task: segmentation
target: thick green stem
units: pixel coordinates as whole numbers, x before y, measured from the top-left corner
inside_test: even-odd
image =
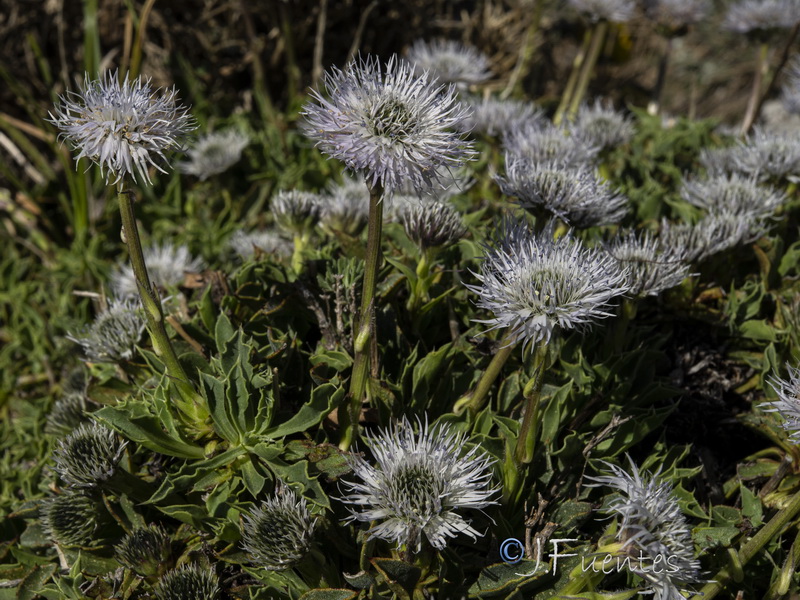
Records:
[[[374,332],[374,301],[378,269],[381,260],[382,204],[383,187],[379,184],[369,186],[370,200],[367,249],[365,259],[365,271],[363,283],[361,304],[357,324],[354,329],[355,337],[353,346],[355,354],[348,399],[344,411],[340,411],[340,421],[342,428],[342,436],[340,442],[340,449],[347,450],[355,438],[364,395],[366,390],[369,367],[369,345]]]
[[[306,230],[301,233],[295,233],[293,236],[293,253],[291,261],[292,269],[299,275],[303,269],[303,255],[309,240],[309,234]]]
[[[471,414],[477,413],[483,406],[489,391],[504,365],[517,344],[505,337],[501,343],[501,347],[495,355],[487,368],[482,375],[474,391],[464,396],[457,401],[454,406],[454,412],[459,415],[467,408]]]
[[[782,529],[800,513],[800,492],[796,492],[786,507],[780,511],[739,550],[738,555],[739,563],[743,566],[757,554],[772,539],[781,533]],[[729,582],[732,578],[731,568],[725,567],[715,574],[711,582],[704,586],[696,596],[705,600],[709,600],[718,594]]]
[[[762,43],[759,48],[758,52],[756,70],[754,77],[753,84],[746,111],[742,124],[740,132],[742,136],[746,135],[750,129],[757,116],[764,73],[767,67],[767,62],[769,47],[767,43]]]
[[[591,39],[591,31],[587,30],[584,36],[581,48],[580,48],[573,61],[572,67],[568,81],[553,118],[553,123],[558,126],[563,119],[565,113],[569,104],[577,83],[579,73],[583,64]]]
[[[210,415],[202,398],[192,386],[172,347],[164,325],[164,318],[161,301],[151,284],[148,275],[133,207],[133,193],[123,189],[123,184],[119,184],[118,195],[124,237],[129,253],[132,267],[143,306],[149,333],[156,353],[164,363],[166,370],[180,397],[177,408],[188,419],[187,424],[198,432],[208,431],[208,426],[204,424]]]
[[[547,353],[547,344],[543,341],[538,344],[534,350],[533,359],[533,373],[531,378],[524,388],[523,395],[525,399],[525,405],[522,424],[519,433],[514,456],[518,469],[523,469],[533,460],[536,436],[538,428],[538,414],[545,367],[545,361]]]
[[[568,118],[571,119],[576,115],[581,102],[587,91],[589,82],[593,74],[608,28],[608,21],[600,21],[595,26],[592,33],[591,43],[586,61],[583,63],[575,92],[570,100],[570,104],[568,112]]]

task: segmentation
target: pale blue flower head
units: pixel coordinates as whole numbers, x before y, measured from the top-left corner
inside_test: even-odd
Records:
[[[342,70],[335,67],[325,74],[323,81],[324,92],[312,90],[312,101],[306,104],[302,113],[305,117],[304,131],[324,153],[343,162],[349,169],[362,175],[370,186],[380,185],[390,193],[406,184],[420,192],[428,190],[440,181],[440,168],[455,169],[476,155],[462,133],[455,132],[468,110],[457,101],[455,87],[442,85],[425,75],[416,76],[411,66],[393,56],[383,67],[377,58],[370,57],[353,61]]]
[[[115,432],[100,424],[93,422],[82,424],[65,438],[59,441],[54,452],[55,469],[63,482],[72,487],[81,488],[92,488],[111,478],[115,473],[127,442],[122,442]]]
[[[474,47],[457,41],[439,39],[431,42],[423,40],[417,40],[409,49],[405,59],[413,66],[415,74],[419,75],[428,74],[443,83],[451,83],[465,87],[469,85],[483,83],[491,77],[491,72],[488,57]]]
[[[800,444],[800,368],[794,368],[787,364],[789,379],[783,379],[775,377],[771,379],[769,383],[778,396],[778,400],[773,401],[762,404],[762,408],[768,412],[778,412],[783,418],[782,427],[787,433],[791,441],[796,444]]]
[[[149,278],[152,284],[163,289],[170,289],[182,284],[185,278],[186,273],[200,273],[204,268],[204,261],[199,257],[193,257],[186,245],[175,245],[170,242],[148,246],[143,252]],[[125,264],[119,266],[111,276],[112,286],[116,294],[121,297],[133,296],[138,294],[137,282],[131,265]]]
[[[497,248],[488,250],[480,274],[476,274],[481,284],[465,286],[478,295],[477,306],[493,313],[493,318],[477,321],[492,325],[490,329],[507,328],[506,337],[510,343],[523,342],[523,344],[548,342],[556,330],[582,328],[598,320],[613,315],[610,311],[616,299],[627,292],[627,274],[609,253],[584,247],[581,242],[568,235],[553,241],[550,231],[537,235],[530,232],[526,235],[521,228],[512,226]]]
[[[495,492],[491,485],[491,465],[494,461],[481,451],[479,446],[468,446],[466,437],[446,425],[429,428],[427,421],[418,424],[418,433],[406,418],[375,435],[367,434],[368,443],[376,462],[375,467],[359,455],[351,455],[349,462],[359,482],[342,482],[351,494],[341,498],[343,502],[352,506],[350,519],[375,524],[369,531],[370,537],[394,542],[410,551],[419,552],[424,538],[437,550],[443,550],[449,539],[463,533],[474,539],[481,535],[460,513],[470,509],[482,509],[497,502],[490,499]]]
[[[503,141],[504,148],[509,155],[526,159],[532,163],[554,163],[566,167],[579,167],[593,164],[601,148],[575,136],[569,135],[567,131],[554,125],[548,121],[527,121],[514,128],[507,131]]]
[[[138,174],[147,183],[151,182],[148,168],[153,167],[162,172],[166,172],[162,166],[167,164],[165,152],[182,149],[185,138],[196,127],[188,109],[176,103],[177,90],[153,90],[148,79],[137,78],[132,81],[125,79],[121,85],[116,72],[107,72],[104,77],[86,82],[85,87],[78,92],[70,92],[61,97],[54,116],[51,112],[49,121],[61,130],[60,136],[79,152],[77,158],[86,157],[99,165],[107,180],[116,183],[127,175],[135,180]]]
[[[738,0],[728,6],[727,12],[723,21],[723,28],[739,33],[750,33],[765,35],[776,29],[788,29],[800,20],[800,0]]]
[[[634,135],[634,127],[630,118],[615,109],[609,104],[596,100],[594,104],[582,104],[579,108],[574,121],[567,126],[570,134],[590,147],[602,149],[610,149],[628,143]]]
[[[511,99],[502,99],[492,96],[478,98],[470,96],[461,101],[471,109],[471,114],[465,118],[462,124],[463,131],[499,137],[525,124],[540,126],[544,118],[544,111],[531,102]]]
[[[132,358],[135,352],[135,348],[140,339],[145,327],[145,321],[139,298],[127,297],[120,299],[109,299],[106,308],[98,314],[90,325],[77,333],[70,333],[66,337],[82,347],[88,359],[94,362],[106,362],[115,363]]]
[[[769,216],[788,199],[784,193],[770,186],[759,183],[756,177],[733,174],[717,174],[704,179],[691,178],[684,180],[681,191],[682,198],[688,202],[711,213],[719,213],[730,212],[752,217],[755,221]]]
[[[220,596],[219,581],[213,569],[209,567],[201,567],[196,564],[182,566],[167,573],[161,578],[155,588],[154,599],[159,600],[215,600]]]
[[[611,474],[589,478],[594,481],[593,487],[601,485],[607,486],[620,493],[610,502],[609,512],[618,516],[620,523],[617,535],[627,553],[627,567],[648,582],[655,600],[686,600],[681,591],[690,584],[701,582],[701,566],[695,555],[690,528],[681,510],[670,483],[660,480],[657,473],[652,476],[640,472],[634,463],[630,460],[630,473],[613,464],[605,463]]]
[[[636,5],[634,0],[569,0],[569,4],[585,16],[590,22],[606,21],[620,23],[629,21],[633,16],[635,11]]]
[[[196,176],[202,181],[212,176],[223,172],[240,160],[243,151],[250,141],[247,135],[234,129],[229,129],[224,131],[207,133],[200,137],[187,152],[190,161],[178,163],[177,167],[180,172]]]
[[[645,232],[625,235],[617,235],[606,247],[606,251],[618,261],[621,268],[626,270],[628,274],[627,282],[630,294],[637,297],[654,296],[665,290],[678,285],[689,275],[690,265],[685,258],[686,251],[679,246],[666,246],[658,239]]]

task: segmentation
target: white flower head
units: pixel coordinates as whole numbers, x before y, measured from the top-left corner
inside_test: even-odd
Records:
[[[291,255],[291,246],[289,241],[280,236],[277,232],[269,230],[255,231],[247,233],[241,230],[237,230],[229,240],[228,244],[241,259],[246,260],[252,257],[258,249],[267,254],[274,254],[286,256]]]
[[[757,219],[769,216],[786,201],[786,195],[770,186],[759,184],[757,178],[734,173],[713,175],[706,179],[688,179],[684,181],[681,191],[682,198],[691,204],[712,213],[730,212],[747,216]]]
[[[500,136],[525,124],[529,124],[540,127],[544,117],[544,111],[533,103],[529,102],[511,99],[501,99],[491,96],[481,98],[469,96],[461,101],[471,108],[471,114],[464,119],[461,126],[464,132],[478,132],[490,136]]]
[[[646,16],[660,25],[673,29],[679,29],[703,20],[711,12],[711,5],[710,0],[645,0],[644,7]]]
[[[782,426],[789,435],[790,440],[796,444],[800,443],[800,368],[794,368],[787,364],[789,379],[772,378],[769,383],[778,395],[778,400],[765,403],[761,405],[768,412],[778,412],[784,419]]]
[[[542,163],[534,163],[527,159],[506,154],[506,176],[496,178],[503,193],[518,198],[524,207],[541,206],[575,227],[582,228],[619,222],[628,213],[628,198],[613,191],[608,184],[600,180],[591,168],[584,166],[570,168],[564,167],[556,162]]]
[[[771,178],[793,181],[800,179],[800,138],[791,132],[785,133],[770,132],[755,126],[753,131],[745,140],[741,141],[733,155],[733,161],[736,169],[745,174],[756,176],[763,180]]]
[[[722,25],[724,29],[740,33],[754,33],[767,34],[773,30],[789,28],[800,20],[800,1],[796,0],[739,0],[729,5]]]
[[[244,133],[233,129],[229,129],[224,131],[207,133],[201,136],[187,152],[190,160],[178,163],[177,167],[180,172],[196,176],[202,181],[212,176],[223,172],[240,160],[242,152],[246,148],[250,141],[249,137]]]
[[[115,432],[100,424],[94,422],[81,424],[65,438],[59,441],[54,451],[55,470],[66,484],[72,487],[84,488],[95,487],[113,476],[127,444],[119,439]]]
[[[202,567],[196,564],[185,564],[168,572],[162,576],[155,587],[154,600],[215,600],[220,597],[219,581],[213,567]]]
[[[415,74],[420,75],[428,73],[443,83],[451,83],[465,87],[469,85],[482,83],[491,78],[491,71],[488,57],[474,47],[457,41],[440,39],[429,42],[420,39],[414,42],[407,52],[406,59],[413,66]]]
[[[141,304],[138,298],[129,297],[120,299],[109,299],[106,309],[99,313],[91,324],[80,332],[75,334],[69,333],[66,338],[82,346],[88,359],[94,362],[107,362],[114,363],[131,358],[145,328],[145,320],[141,310]]]
[[[617,236],[606,247],[606,251],[618,261],[622,269],[627,269],[628,277],[627,282],[631,295],[639,297],[659,295],[662,291],[678,285],[689,275],[690,264],[684,259],[685,251],[678,246],[665,246],[657,239],[646,232],[641,234],[632,233],[625,236]]]
[[[634,134],[634,127],[631,119],[622,113],[615,110],[609,105],[597,100],[593,105],[582,104],[577,113],[574,122],[570,123],[568,127],[570,134],[590,147],[605,149],[613,148],[628,143]]]
[[[457,168],[475,155],[469,142],[454,130],[468,111],[456,99],[455,87],[441,85],[424,75],[415,76],[410,65],[393,56],[383,68],[377,58],[370,57],[353,61],[342,71],[335,67],[324,76],[323,84],[329,99],[316,89],[311,92],[313,100],[304,107],[305,131],[327,155],[342,161],[350,170],[362,174],[370,186],[379,184],[390,193],[407,183],[419,192],[429,189],[439,181],[440,166],[449,169]]]
[[[627,292],[627,274],[619,268],[617,261],[607,253],[584,247],[579,241],[567,235],[554,241],[547,230],[541,235],[525,234],[520,227],[512,227],[497,248],[489,251],[483,262],[481,274],[476,274],[481,284],[465,286],[478,295],[477,306],[493,312],[494,318],[478,321],[493,325],[490,329],[507,328],[510,343],[521,341],[525,344],[549,341],[556,328],[570,329],[583,327],[601,318],[612,316],[609,311],[615,298]]]
[[[406,418],[376,435],[366,434],[376,463],[374,467],[359,455],[353,455],[348,462],[361,482],[342,482],[351,494],[341,500],[360,509],[351,509],[351,520],[376,523],[369,531],[370,538],[379,538],[405,546],[410,551],[419,552],[424,537],[436,550],[442,550],[450,539],[461,533],[475,539],[480,535],[459,512],[469,509],[482,509],[497,502],[489,499],[495,492],[491,485],[493,459],[482,453],[478,446],[468,448],[466,438],[446,425],[429,428],[427,421],[418,424],[419,431],[415,433],[412,425]]]
[[[584,15],[590,22],[606,21],[620,23],[627,22],[633,17],[636,5],[634,0],[569,0],[569,4]]]
[[[571,136],[563,129],[555,126],[549,122],[528,121],[515,128],[507,131],[503,141],[504,148],[508,154],[528,160],[532,163],[556,163],[565,167],[579,167],[593,164],[600,150],[599,146],[594,146],[575,136]]]
[[[270,207],[276,222],[281,229],[290,234],[301,234],[309,230],[318,220],[321,208],[321,200],[317,194],[296,190],[281,190],[273,197]]]
[[[344,176],[342,184],[331,183],[328,187],[329,196],[320,200],[320,224],[323,230],[332,235],[339,233],[352,237],[359,235],[367,223],[369,211],[369,191],[362,178],[352,178]],[[386,204],[391,206],[393,199]]]
[[[739,214],[729,211],[720,211],[707,215],[694,224],[683,223],[671,224],[664,219],[661,224],[660,237],[662,246],[680,248],[684,254],[685,260],[691,263],[700,262],[711,256],[741,244],[751,242],[765,234],[769,229],[770,223],[764,218],[758,218],[748,214]]]
[[[143,252],[149,278],[152,284],[163,289],[173,288],[183,283],[186,273],[199,273],[205,268],[202,258],[192,256],[187,246],[183,245],[175,246],[169,242],[147,247]],[[112,286],[118,296],[123,297],[138,295],[138,286],[131,266],[127,264],[119,267],[112,275]]]
[[[244,548],[253,562],[269,570],[281,570],[289,568],[304,558],[309,551],[317,520],[309,511],[306,499],[302,497],[298,500],[294,491],[278,479],[274,497],[268,499],[248,513],[243,515],[241,528]]]
[[[612,474],[589,478],[596,482],[593,486],[605,485],[621,493],[611,501],[609,511],[620,518],[618,537],[631,560],[625,562],[633,572],[645,579],[650,585],[655,600],[686,600],[681,591],[689,584],[702,582],[700,562],[695,558],[691,532],[669,482],[660,481],[657,472],[654,476],[642,475],[630,458],[631,474],[616,465],[604,463],[610,470]]]
[[[460,215],[449,202],[424,198],[406,203],[400,211],[400,220],[408,236],[423,250],[450,245],[462,238],[466,232],[466,228]]]
[[[51,112],[49,121],[61,130],[60,137],[67,140],[78,153],[77,160],[85,156],[99,165],[107,180],[115,183],[129,174],[135,181],[137,174],[146,182],[151,182],[148,170],[151,166],[162,172],[166,172],[157,161],[167,165],[165,152],[182,149],[185,138],[195,127],[193,119],[186,108],[176,103],[177,90],[152,90],[149,79],[145,80],[139,77],[132,81],[126,80],[120,85],[116,72],[107,72],[104,77],[86,82],[85,87],[78,92],[70,92],[61,97],[54,116]]]

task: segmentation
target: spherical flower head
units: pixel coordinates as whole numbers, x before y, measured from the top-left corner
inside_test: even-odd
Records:
[[[267,230],[251,232],[247,233],[241,230],[237,230],[229,240],[228,244],[241,259],[247,260],[253,257],[257,250],[267,255],[287,256],[291,254],[291,246],[289,242],[274,231]]]
[[[668,35],[673,35],[685,32],[687,27],[704,19],[711,12],[711,3],[707,0],[645,0],[644,4],[645,16],[667,30]]]
[[[115,363],[132,358],[135,352],[135,348],[145,328],[145,321],[138,298],[125,298],[123,299],[109,299],[107,308],[98,314],[90,325],[78,334],[67,334],[67,339],[81,345],[89,361]]]
[[[525,235],[517,227],[494,250],[489,250],[478,276],[481,285],[466,285],[478,295],[477,305],[493,313],[494,318],[478,321],[493,325],[490,329],[508,328],[507,337],[510,343],[521,341],[525,344],[549,341],[556,328],[570,329],[583,327],[597,320],[611,315],[609,310],[617,297],[627,292],[627,274],[619,268],[617,261],[607,253],[584,247],[579,241],[567,236],[555,240],[546,232],[542,236]]]
[[[452,83],[462,87],[482,83],[491,78],[491,71],[488,57],[473,46],[464,44],[457,41],[440,39],[429,42],[420,39],[414,42],[407,52],[406,59],[412,66],[417,76],[429,74],[444,83]]]
[[[143,252],[149,278],[152,284],[161,289],[170,289],[181,285],[184,281],[186,273],[200,273],[204,268],[204,261],[199,257],[192,256],[187,246],[183,245],[176,246],[169,242],[147,247]],[[127,264],[119,267],[112,275],[112,286],[116,294],[121,297],[132,296],[138,296],[138,288],[136,279],[131,266]]]
[[[592,22],[606,21],[620,23],[627,22],[633,17],[635,9],[635,0],[569,0],[569,4]]]
[[[142,528],[137,528],[123,537],[114,549],[117,560],[123,566],[144,577],[150,577],[162,574],[171,555],[171,542],[169,536],[159,525],[149,525]]]
[[[535,122],[526,122],[519,127],[508,131],[503,141],[503,145],[508,155],[525,159],[532,163],[553,163],[562,166],[575,168],[593,164],[600,150],[599,146],[593,146],[548,122],[542,124]]]
[[[540,127],[544,117],[544,111],[530,102],[508,99],[500,99],[492,96],[484,97],[476,97],[468,96],[461,101],[471,109],[471,114],[462,121],[461,130],[468,133],[480,133],[493,137],[500,137],[508,132],[528,124],[532,126]]]
[[[418,424],[419,431],[415,433],[410,422],[406,418],[375,435],[367,434],[368,442],[376,462],[374,467],[359,455],[350,456],[349,463],[360,482],[342,482],[351,494],[341,500],[353,506],[351,520],[376,523],[369,531],[370,538],[379,538],[405,546],[408,551],[419,552],[424,538],[437,550],[443,550],[449,540],[462,532],[475,540],[480,534],[458,513],[468,509],[482,509],[497,502],[490,500],[495,491],[491,486],[491,459],[475,446],[468,448],[465,437],[445,426],[430,428],[427,422]]]
[[[757,219],[769,216],[787,200],[785,194],[769,186],[759,184],[757,178],[734,173],[713,175],[706,179],[688,179],[684,181],[681,191],[682,198],[691,204],[712,213],[730,212],[747,216]]]
[[[50,539],[59,544],[66,546],[84,546],[90,543],[97,526],[97,520],[98,508],[93,500],[84,494],[76,491],[67,491],[59,495],[47,499],[40,508],[43,528]]]
[[[674,246],[682,249],[686,260],[693,263],[702,261],[713,255],[724,251],[741,244],[751,242],[765,234],[769,228],[769,222],[763,218],[757,219],[750,215],[737,214],[729,211],[710,213],[694,224],[671,224],[662,220],[660,235],[662,245],[666,247]]]
[[[295,190],[287,191],[283,190],[278,192],[271,202],[271,210],[279,227],[288,233],[299,235],[309,230],[318,220],[321,208],[321,201],[317,194]]]
[[[294,491],[279,481],[276,487],[275,496],[264,501],[248,514],[243,515],[241,529],[244,549],[248,554],[252,562],[269,570],[283,570],[291,567],[303,559],[309,551],[317,520],[310,512],[305,498],[298,499]]]
[[[184,138],[195,128],[193,119],[186,108],[176,103],[177,90],[152,90],[149,80],[138,77],[132,81],[126,79],[120,84],[116,73],[107,72],[104,77],[87,82],[79,92],[70,92],[61,97],[54,116],[51,112],[49,121],[61,130],[60,137],[68,141],[79,153],[77,159],[86,157],[98,164],[105,173],[106,181],[116,183],[128,175],[135,181],[137,174],[148,183],[152,183],[148,171],[150,165],[162,172],[167,172],[158,163],[168,164],[164,152],[182,149]]]
[[[775,30],[790,28],[800,20],[800,2],[796,0],[740,0],[729,5],[722,25],[724,29],[744,34],[752,34],[766,38]]]
[[[127,443],[120,441],[115,432],[106,427],[93,422],[80,425],[69,435],[58,442],[54,452],[55,470],[67,485],[79,488],[92,488],[109,479],[114,475]]]
[[[359,178],[344,177],[341,184],[331,183],[328,188],[329,196],[321,200],[320,224],[323,230],[332,235],[341,234],[350,237],[357,237],[367,224],[369,211],[369,191],[364,181]]]
[[[608,486],[620,493],[609,505],[609,512],[618,516],[621,521],[618,536],[631,561],[626,561],[632,571],[649,582],[655,600],[677,600],[685,597],[680,591],[689,584],[701,582],[701,570],[699,561],[695,558],[691,532],[669,482],[660,481],[657,474],[653,476],[642,475],[631,460],[631,474],[614,464],[606,463],[612,474],[589,478],[598,484]]]
[[[466,232],[466,228],[458,212],[446,201],[442,201],[423,198],[407,203],[401,213],[400,220],[408,236],[424,251],[430,248],[435,248],[450,245],[461,239]]]
[[[592,169],[584,166],[571,168],[564,167],[555,162],[545,163],[533,163],[527,159],[506,155],[506,178],[498,177],[497,181],[503,193],[518,198],[524,207],[542,206],[566,222],[579,228],[615,223],[621,220],[628,212],[628,200],[623,195],[613,192],[607,183],[600,181]]]
[[[190,161],[178,163],[177,167],[180,172],[196,176],[202,181],[212,176],[223,172],[240,160],[242,152],[251,141],[247,135],[234,129],[207,133],[201,136],[187,152]]]
[[[739,142],[737,149],[733,154],[733,161],[736,168],[742,173],[758,177],[763,180],[770,179],[780,180],[784,178],[794,182],[800,180],[800,140],[794,133],[784,133],[770,132],[756,127],[744,141]]]
[[[598,148],[602,150],[610,149],[628,143],[634,135],[634,129],[632,121],[625,115],[615,110],[609,105],[597,100],[593,105],[581,104],[574,121],[568,127],[570,134],[590,147]]]
[[[206,568],[194,564],[190,565],[184,565],[165,574],[161,579],[155,589],[155,599],[160,600],[216,600],[220,593],[217,576],[211,568]]]
[[[325,98],[319,90],[312,91],[313,100],[304,107],[306,134],[316,141],[323,152],[343,162],[349,169],[363,175],[370,186],[380,185],[389,192],[399,189],[406,181],[418,191],[429,189],[438,181],[439,167],[457,168],[476,154],[469,143],[455,130],[468,111],[456,100],[455,86],[441,86],[426,75],[415,76],[411,66],[393,56],[383,69],[376,58],[359,59],[350,63],[344,71],[334,68],[325,75],[323,84],[329,98]]]
[[[784,419],[782,426],[793,443],[800,444],[800,368],[794,368],[787,364],[789,379],[772,378],[770,385],[778,395],[779,399],[775,401],[765,403],[761,405],[767,412],[778,412]]]
[[[618,236],[606,247],[606,251],[619,262],[620,268],[626,270],[628,274],[627,284],[631,295],[638,297],[659,295],[662,291],[678,285],[689,275],[690,264],[684,260],[684,251],[678,246],[664,246],[648,232],[641,234],[631,234],[624,236]]]
[[[88,403],[85,394],[81,391],[71,391],[56,400],[46,418],[45,431],[50,434],[60,437],[65,437],[81,424],[86,422],[90,419],[86,414],[88,407]]]

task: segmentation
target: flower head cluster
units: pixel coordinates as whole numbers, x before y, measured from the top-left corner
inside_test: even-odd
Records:
[[[155,599],[160,600],[216,600],[220,593],[217,576],[211,568],[204,568],[192,563],[192,565],[184,565],[165,574],[161,579],[155,589]]]
[[[592,105],[582,104],[577,113],[574,122],[569,125],[570,134],[590,147],[604,150],[628,143],[633,136],[634,130],[632,121],[625,115],[604,104],[598,100]]]
[[[320,200],[317,194],[295,190],[283,191],[278,192],[271,202],[271,210],[279,227],[290,234],[301,234],[308,231],[317,221],[319,217],[321,206]]]
[[[695,558],[691,532],[669,482],[659,481],[658,474],[651,477],[642,474],[631,460],[631,474],[616,465],[606,463],[612,474],[591,478],[598,484],[610,487],[620,493],[611,502],[609,511],[621,520],[618,536],[631,560],[626,562],[632,571],[649,582],[656,600],[678,600],[685,597],[680,591],[689,584],[700,582],[701,571],[699,561]]]
[[[87,82],[79,92],[71,92],[61,97],[55,115],[50,114],[50,121],[62,131],[61,137],[67,140],[79,153],[77,158],[86,157],[99,165],[106,174],[106,180],[115,183],[129,174],[135,181],[137,174],[150,184],[149,166],[165,172],[155,159],[166,163],[165,152],[181,148],[186,137],[194,127],[194,122],[186,108],[176,104],[176,90],[152,90],[149,81],[139,77],[132,81],[126,80],[120,85],[117,73],[107,72],[103,78]]]
[[[43,528],[50,539],[59,544],[69,546],[81,546],[89,543],[97,527],[97,518],[98,508],[93,500],[83,493],[76,491],[66,491],[62,494],[47,499],[40,508]]]
[[[508,328],[507,337],[512,344],[521,340],[524,344],[549,341],[556,328],[572,329],[581,327],[605,317],[612,316],[609,310],[614,299],[627,292],[627,274],[619,268],[617,261],[609,253],[586,248],[579,241],[565,235],[554,242],[551,235],[526,235],[518,228],[512,228],[498,247],[488,252],[479,276],[480,285],[467,285],[468,289],[479,295],[477,305],[492,312],[495,317],[481,322],[491,324],[493,328]]]
[[[275,231],[266,230],[247,233],[241,230],[237,230],[233,235],[228,243],[237,255],[244,260],[251,258],[256,252],[257,249],[264,253],[268,254],[287,255],[291,254],[291,247],[288,241],[282,237]]]
[[[125,567],[134,571],[141,576],[146,577],[158,575],[162,573],[171,555],[171,543],[169,535],[159,525],[151,525],[141,528],[137,528],[125,535],[114,548],[116,557],[119,563]]]
[[[793,368],[787,364],[789,379],[772,378],[770,385],[778,395],[779,399],[761,405],[769,412],[778,412],[784,419],[782,426],[788,434],[791,441],[796,444],[800,443],[800,368]]]
[[[766,35],[775,29],[790,28],[800,20],[800,2],[796,0],[739,0],[729,6],[723,22],[723,28],[739,33],[756,33]]]
[[[202,181],[212,176],[223,172],[240,160],[243,151],[250,142],[248,135],[234,129],[208,133],[200,137],[187,152],[190,160],[186,162],[182,162],[177,165],[178,170],[184,173],[196,176]]]
[[[770,215],[781,205],[786,201],[786,195],[770,186],[760,185],[755,177],[746,177],[735,173],[728,175],[713,175],[707,179],[688,179],[683,182],[681,194],[684,200],[711,213],[722,213],[727,212],[750,216],[754,219],[761,219]]]
[[[269,570],[281,570],[289,568],[304,558],[309,551],[317,520],[309,511],[306,499],[302,497],[298,500],[294,491],[279,481],[276,487],[275,496],[263,502],[249,513],[242,517],[242,530],[243,546],[253,562]]]
[[[636,6],[634,0],[569,0],[569,4],[592,22],[605,21],[620,23],[627,22],[633,17]]]
[[[451,83],[465,87],[469,85],[483,83],[491,77],[491,72],[488,57],[474,47],[457,41],[440,39],[432,42],[417,40],[408,50],[406,58],[413,66],[416,75],[422,75],[428,73],[443,83]]]
[[[465,437],[446,426],[428,427],[427,419],[416,434],[412,425],[406,418],[376,435],[366,434],[377,465],[373,466],[359,455],[353,455],[348,462],[361,482],[343,482],[351,493],[341,500],[362,510],[352,510],[351,520],[376,523],[369,531],[370,536],[403,545],[410,551],[420,551],[423,537],[437,550],[443,549],[449,539],[461,533],[476,539],[480,534],[458,513],[467,509],[482,509],[496,502],[490,500],[495,490],[490,487],[492,474],[490,468],[493,461],[476,446],[468,449]]]
[[[676,246],[665,246],[648,233],[616,236],[611,243],[606,246],[606,251],[620,263],[620,267],[628,272],[627,282],[631,295],[639,297],[654,296],[681,283],[689,274],[690,264],[684,260],[684,250]]]
[[[124,299],[110,299],[106,309],[97,315],[92,323],[78,334],[67,334],[67,339],[81,345],[89,361],[115,363],[132,358],[145,327],[145,321],[138,298],[126,298]]]
[[[506,178],[498,177],[498,182],[503,193],[518,198],[523,206],[542,206],[571,225],[582,228],[618,222],[625,216],[628,210],[628,201],[626,197],[611,190],[606,182],[601,182],[589,167],[566,168],[556,163],[533,163],[528,160],[506,155]]]
[[[447,202],[422,198],[417,201],[407,204],[401,212],[400,220],[408,236],[423,250],[452,244],[459,240],[467,231],[458,212]]]
[[[530,102],[511,99],[500,99],[492,96],[479,98],[470,96],[461,101],[471,109],[471,114],[462,121],[461,129],[466,132],[476,132],[495,137],[501,136],[526,124],[540,126],[544,114],[543,110]]]
[[[527,122],[516,128],[508,131],[503,141],[504,148],[509,155],[526,159],[533,163],[553,163],[566,167],[579,167],[592,164],[600,150],[599,147],[590,145],[584,140],[568,135],[565,130],[555,126],[546,120],[543,124],[536,122]]]
[[[343,162],[349,169],[362,174],[371,186],[379,185],[391,192],[408,183],[419,191],[431,188],[438,181],[439,167],[456,168],[475,154],[463,135],[454,131],[468,112],[457,100],[455,86],[442,86],[425,75],[415,76],[410,65],[393,56],[383,69],[377,58],[352,61],[344,71],[334,68],[324,76],[324,86],[329,98],[325,98],[319,91],[312,91],[313,101],[306,105],[303,112],[306,118],[305,131],[326,154]]]
[[[187,246],[183,245],[175,246],[169,242],[162,244],[151,246],[144,250],[144,258],[147,266],[148,276],[152,284],[159,288],[166,289],[173,288],[182,284],[187,273],[199,273],[205,268],[202,258],[192,256]],[[131,266],[127,264],[119,267],[112,275],[112,286],[116,294],[121,297],[134,296],[138,295],[137,281]]]
[[[121,441],[113,431],[96,423],[86,423],[79,426],[64,439],[59,441],[54,452],[55,470],[66,484],[73,487],[84,488],[94,487],[112,477],[116,471],[118,463],[122,456],[126,443]]]

